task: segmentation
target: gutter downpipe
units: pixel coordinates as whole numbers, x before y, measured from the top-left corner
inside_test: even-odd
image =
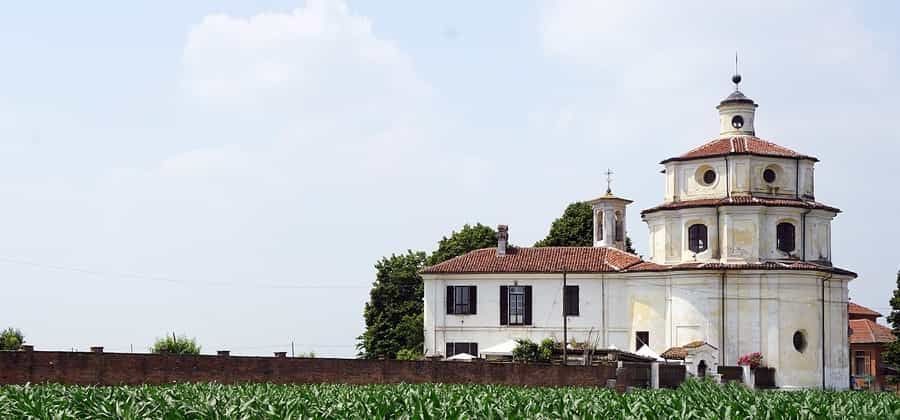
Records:
[[[821,291],[821,333],[822,353],[821,357],[822,375],[822,390],[826,389],[826,376],[825,372],[826,368],[825,347],[826,349],[825,336],[825,283],[833,277],[833,274],[829,274],[828,278],[822,276]]]
[[[726,270],[722,270],[720,283],[721,297],[721,339],[720,343],[721,353],[721,357],[719,365],[725,365],[726,361],[725,345],[726,339],[726,335],[725,331],[726,325],[726,295],[725,288],[727,272]]]
[[[563,366],[568,366],[567,359],[567,317],[566,298],[567,278],[567,274],[564,270],[562,279],[563,287],[563,297],[562,301],[563,313],[563,341],[562,345],[563,357]]]
[[[806,218],[808,214],[813,210],[811,209],[806,209],[801,215],[801,261],[806,261]]]

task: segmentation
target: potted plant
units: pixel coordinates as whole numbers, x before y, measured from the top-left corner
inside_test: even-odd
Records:
[[[741,356],[738,360],[738,365],[743,366],[749,366],[749,368],[754,370],[763,365],[763,357],[760,352],[753,352]]]

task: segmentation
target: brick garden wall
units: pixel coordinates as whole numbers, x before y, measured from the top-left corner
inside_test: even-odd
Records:
[[[160,355],[152,354],[20,351],[0,353],[0,384],[53,383],[88,385],[118,385],[163,384],[175,382],[201,382],[242,383],[246,382],[376,384],[401,383],[459,383],[537,386],[607,386],[607,379],[616,379],[617,367],[613,365],[587,367],[575,366],[473,362],[449,362],[302,358]],[[627,378],[643,376],[626,368],[619,368],[619,385],[631,386]]]

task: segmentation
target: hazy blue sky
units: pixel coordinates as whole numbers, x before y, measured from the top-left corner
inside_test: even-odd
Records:
[[[715,105],[729,93],[734,51],[740,50],[744,92],[758,102],[757,135],[821,159],[816,171],[816,199],[844,210],[833,223],[834,263],[860,273],[850,288],[855,301],[885,312],[900,262],[898,181],[900,72],[898,54],[900,6],[895,2],[770,1],[737,3],[572,1],[568,2],[480,1],[442,2],[309,0],[291,1],[20,2],[6,5],[0,19],[0,195],[1,326],[16,325],[42,350],[105,345],[109,351],[146,350],[154,338],[174,329],[197,337],[208,353],[225,347],[237,354],[265,354],[290,347],[326,355],[352,355],[377,258],[411,248],[431,251],[439,238],[466,223],[509,224],[511,242],[526,246],[541,238],[568,203],[594,197],[604,191],[603,170],[616,170],[615,192],[634,200],[627,221],[637,249],[646,254],[647,230],[638,212],[661,202],[665,187],[658,162],[713,139],[719,129]]]

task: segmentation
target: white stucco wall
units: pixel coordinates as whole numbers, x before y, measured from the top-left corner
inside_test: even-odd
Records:
[[[670,347],[702,339],[720,350],[719,364],[734,365],[740,355],[756,351],[763,354],[768,365],[776,368],[776,383],[783,387],[820,387],[822,383],[822,363],[824,350],[826,384],[828,388],[843,389],[848,386],[847,326],[846,311],[848,279],[816,272],[796,271],[729,271],[724,278],[725,312],[722,312],[723,279],[721,271],[682,271],[663,273],[568,274],[568,284],[580,287],[580,316],[569,317],[568,336],[584,342],[592,330],[601,345],[634,351],[635,331],[649,331],[651,349],[660,353]],[[435,275],[425,275],[425,351],[427,355],[443,355],[446,342],[478,342],[480,350],[511,339],[526,338],[538,341],[548,337],[562,340],[562,274],[466,274]],[[499,293],[501,285],[517,284],[533,286],[533,326],[500,326],[499,321]],[[478,287],[476,315],[446,315],[445,290],[448,285],[474,285]],[[802,353],[794,349],[793,336],[796,331],[804,331],[808,345]],[[822,279],[826,279],[824,312],[825,330],[823,343]]]

